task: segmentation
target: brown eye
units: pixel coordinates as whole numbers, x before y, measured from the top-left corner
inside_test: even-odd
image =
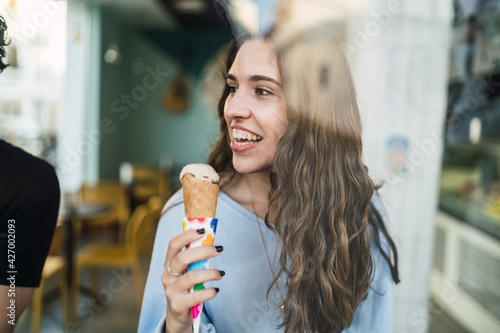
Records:
[[[238,88],[233,86],[228,85],[229,92],[231,95],[237,92]]]
[[[265,89],[261,88],[256,88],[255,92],[256,92],[257,95],[262,96],[268,96],[273,94],[269,91]]]

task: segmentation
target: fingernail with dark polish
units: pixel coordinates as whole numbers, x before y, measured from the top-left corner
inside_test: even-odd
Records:
[[[215,287],[216,294],[217,293],[221,290],[219,288]]]
[[[219,272],[221,277],[225,275],[225,271],[220,270]]]
[[[223,251],[223,246],[217,245],[219,246],[215,246],[216,251],[220,253],[221,252]]]
[[[199,234],[204,234],[205,233],[205,229],[203,228],[199,229],[198,229],[195,231]]]

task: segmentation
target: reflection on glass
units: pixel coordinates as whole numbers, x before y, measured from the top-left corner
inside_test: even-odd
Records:
[[[66,70],[66,1],[28,0],[0,0],[0,13],[7,21],[10,44],[7,48],[7,61],[10,65],[0,76],[0,138],[20,147],[33,154],[47,159],[51,165],[55,163],[56,140],[63,95],[63,83]]]
[[[490,234],[500,238],[500,59],[499,55],[500,45],[500,1],[496,7],[487,2],[480,2],[476,11],[468,15],[456,15],[454,22],[448,98],[447,120],[440,195],[440,208],[464,221],[477,227]],[[464,2],[454,2],[459,4]]]

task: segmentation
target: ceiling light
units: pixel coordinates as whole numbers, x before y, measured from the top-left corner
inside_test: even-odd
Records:
[[[207,3],[203,0],[178,0],[174,3],[173,8],[174,6],[175,10],[181,13],[192,14],[200,14],[205,12],[207,8]]]

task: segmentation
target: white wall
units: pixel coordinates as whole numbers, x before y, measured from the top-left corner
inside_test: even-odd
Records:
[[[99,137],[98,126],[98,114],[99,83],[97,79],[101,69],[96,65],[96,60],[100,53],[99,40],[94,38],[99,34],[99,27],[94,25],[99,23],[99,10],[81,1],[68,1],[67,10],[67,70],[65,84],[63,109],[58,137],[59,141],[57,171],[62,190],[66,192],[76,192],[80,187],[83,181],[96,179],[97,175]],[[97,54],[92,55],[91,51]]]
[[[448,64],[452,10],[451,1],[419,0],[415,1],[391,0],[367,1],[363,9],[348,18],[345,51],[351,63],[357,87],[364,124],[365,161],[375,181],[384,181],[381,193],[389,218],[390,229],[398,247],[401,283],[395,288],[395,333],[427,332],[430,319],[428,315],[429,285],[434,227],[442,152],[442,136],[446,105]],[[391,139],[404,143],[399,150],[388,145]]]

